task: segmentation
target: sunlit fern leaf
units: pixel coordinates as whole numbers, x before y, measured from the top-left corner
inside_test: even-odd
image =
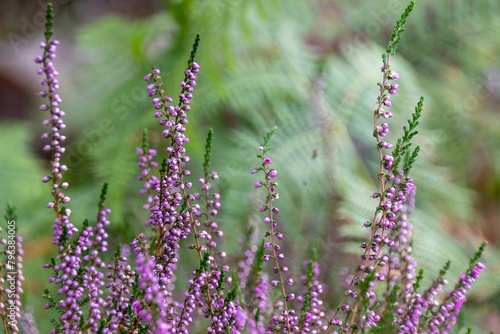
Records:
[[[419,201],[422,201],[421,206],[427,210],[433,210],[440,211],[445,215],[451,219],[460,219],[459,225],[465,223],[473,217],[473,207],[474,193],[462,185],[455,182],[448,177],[449,171],[448,167],[437,166],[433,166],[432,173],[424,166],[418,166],[413,172],[413,178],[422,185],[416,189],[419,197]],[[439,199],[439,206],[431,201],[432,198]]]
[[[95,160],[94,165],[94,170],[98,178],[106,181],[109,185],[109,189],[106,203],[112,210],[112,216],[118,223],[128,218],[124,215],[126,208],[133,204],[129,203],[130,193],[130,182],[135,179],[138,174],[137,161],[137,157],[132,147],[138,146],[136,142],[140,142],[134,127],[133,123],[127,122],[121,126],[117,126],[115,132],[111,137],[100,145],[96,146],[92,152],[92,156]],[[144,198],[137,196],[138,201]],[[136,207],[141,207],[137,204]]]
[[[420,212],[420,214],[414,216],[412,220],[414,241],[413,246],[413,253],[420,267],[425,269],[426,274],[424,278],[424,282],[430,283],[439,270],[440,266],[442,266],[449,260],[452,264],[447,277],[451,285],[467,267],[469,257],[474,253],[474,248],[464,249],[463,244],[461,247],[454,239],[443,232],[439,225],[435,224],[435,217],[425,212]]]

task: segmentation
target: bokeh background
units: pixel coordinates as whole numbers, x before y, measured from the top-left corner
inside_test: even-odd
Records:
[[[95,218],[101,183],[109,182],[108,206],[112,209],[110,233],[111,253],[118,242],[128,242],[143,229],[144,214],[138,188],[135,148],[140,146],[143,128],[149,128],[151,145],[162,150],[161,136],[142,79],[153,65],[161,68],[166,92],[175,97],[194,37],[200,32],[202,40],[196,61],[202,66],[193,100],[188,136],[193,175],[200,171],[205,137],[210,126],[215,130],[212,167],[219,172],[218,188],[224,205],[218,220],[225,231],[224,247],[234,261],[238,260],[250,230],[259,228],[258,208],[263,196],[251,186],[256,179],[248,173],[259,163],[255,156],[263,134],[272,126],[278,126],[271,155],[279,172],[281,225],[286,237],[287,254],[296,271],[313,246],[319,250],[323,279],[328,285],[326,302],[333,306],[339,299],[346,267],[351,271],[366,233],[360,225],[373,214],[375,202],[368,197],[376,190],[376,153],[371,132],[383,49],[407,1],[279,0],[171,0],[155,1],[123,0],[100,1],[55,0],[55,36],[61,43],[55,64],[61,74],[60,82],[67,127],[66,159],[73,223]],[[418,0],[396,55],[392,67],[401,75],[399,95],[393,99],[392,139],[393,143],[421,95],[426,98],[417,143],[422,149],[413,173],[418,190],[414,218],[414,254],[429,283],[448,259],[453,263],[447,278],[452,286],[483,239],[489,242],[483,261],[489,267],[474,286],[465,307],[463,325],[473,325],[476,333],[500,330],[500,104],[500,2],[493,0],[473,1],[457,0]],[[52,214],[44,207],[50,199],[50,189],[39,181],[48,169],[47,157],[41,153],[42,114],[38,109],[38,79],[33,59],[39,52],[46,1],[1,0],[0,13],[0,207],[12,202],[17,207],[19,233],[25,240],[25,303],[32,306],[41,332],[47,333],[48,318],[41,295],[50,273],[40,268],[56,251],[51,243]],[[458,325],[456,333],[466,332]]]

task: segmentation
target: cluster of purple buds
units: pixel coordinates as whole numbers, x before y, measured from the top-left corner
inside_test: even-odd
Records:
[[[215,181],[219,178],[216,171],[211,171],[207,176],[198,180],[202,190],[205,201],[205,226],[207,229],[203,235],[203,239],[205,239],[209,248],[213,251],[217,246],[217,242],[212,237],[213,233],[219,239],[223,238],[224,232],[220,230],[217,222],[212,219],[216,217],[221,209],[220,194],[216,193],[210,195],[210,190],[212,186],[210,182],[211,180]],[[197,218],[201,218],[203,214],[200,210],[194,214]],[[221,251],[218,256],[221,258],[226,258],[226,253]],[[195,194],[198,199],[200,194]]]
[[[52,176],[47,176],[43,178],[44,183],[54,179],[54,183],[63,178],[61,173],[67,170],[66,166],[60,164],[60,159],[65,150],[60,144],[65,141],[66,137],[60,134],[60,131],[66,127],[62,118],[66,114],[58,108],[62,101],[57,92],[59,88],[59,84],[57,78],[59,74],[51,60],[56,59],[56,50],[59,42],[55,40],[48,43],[41,42],[40,46],[44,51],[43,55],[38,55],[34,60],[36,64],[41,64],[42,67],[38,68],[37,73],[45,77],[39,81],[44,89],[37,94],[41,97],[48,98],[48,103],[40,105],[40,110],[50,112],[50,118],[44,120],[43,124],[48,127],[50,126],[50,132],[42,133],[41,139],[50,141],[50,143],[44,146],[43,150],[50,153],[53,158],[52,163]],[[70,199],[63,196],[60,200],[65,203]]]
[[[220,199],[220,195],[216,193],[213,195],[212,199],[208,199],[210,191],[210,188],[212,188],[210,181],[211,180],[217,181],[220,178],[216,171],[211,171],[209,178],[202,178],[198,179],[198,182],[201,186],[202,191],[204,196],[206,197],[209,210],[208,215],[214,217],[218,214],[221,207]]]
[[[43,42],[39,45],[43,50],[43,54],[35,57],[34,62],[41,65],[36,72],[44,78],[39,82],[43,88],[38,94],[41,97],[46,98],[48,102],[40,106],[40,110],[49,112],[50,117],[43,121],[43,125],[50,127],[50,131],[43,133],[41,138],[50,142],[42,149],[50,154],[51,168],[51,175],[42,177],[42,182],[47,183],[52,180],[52,195],[54,199],[47,204],[47,207],[54,210],[57,217],[54,222],[53,233],[54,244],[58,244],[61,248],[64,241],[60,239],[66,229],[66,238],[69,239],[77,230],[69,221],[70,210],[68,209],[61,213],[62,205],[70,202],[70,198],[64,194],[63,190],[69,187],[68,183],[62,181],[62,173],[68,169],[66,165],[61,164],[61,157],[65,150],[62,144],[67,138],[59,132],[66,127],[63,121],[64,112],[58,107],[62,101],[57,92],[59,88],[59,84],[57,78],[59,74],[55,68],[52,60],[56,58],[56,50],[59,43],[56,39],[51,41]]]
[[[244,259],[241,260],[238,264],[238,276],[240,288],[243,289],[247,286],[247,281],[249,278],[251,267],[255,259],[255,255],[257,251],[257,247],[256,245],[252,245],[249,249],[244,252]]]
[[[386,84],[385,86],[386,90],[388,90],[390,95],[396,95],[396,91],[399,90],[399,85],[397,84]]]

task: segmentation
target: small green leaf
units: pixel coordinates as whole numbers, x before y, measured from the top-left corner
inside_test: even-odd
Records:
[[[46,17],[45,28],[45,36],[47,41],[49,40],[52,35],[52,30],[54,18],[54,11],[52,3],[48,3],[47,6],[46,14],[45,19]]]
[[[212,128],[210,128],[208,132],[206,141],[205,150],[204,161],[203,166],[204,168],[205,178],[209,178],[208,177],[209,172],[208,169],[210,165],[211,155],[212,144],[213,136],[214,133]]]

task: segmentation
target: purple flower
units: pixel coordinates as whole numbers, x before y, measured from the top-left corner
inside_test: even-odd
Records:
[[[385,95],[383,98],[383,102],[382,100],[383,105],[388,106],[386,107],[391,107],[392,105],[391,100],[389,95]]]
[[[393,145],[385,141],[381,142],[380,145],[379,143],[380,147],[387,149],[389,149],[393,148]]]
[[[396,95],[396,91],[400,89],[399,85],[397,84],[392,84],[391,86],[390,84],[389,93],[392,95]]]
[[[384,124],[377,125],[376,128],[377,133],[379,137],[384,138],[389,132],[389,125],[386,123],[382,123]]]
[[[44,76],[40,84],[45,88],[38,94],[48,101],[40,106],[41,111],[49,112],[49,117],[43,121],[44,125],[50,127],[50,131],[42,135],[42,139],[48,141],[43,150],[50,153],[51,167],[51,175],[45,177],[41,180],[45,183],[52,181],[52,193],[54,200],[48,203],[47,207],[53,209],[58,218],[55,219],[53,229],[53,243],[62,248],[64,244],[77,230],[69,221],[69,216],[64,214],[60,215],[62,205],[70,202],[70,198],[61,191],[67,187],[67,183],[62,181],[62,174],[69,168],[61,163],[61,157],[65,150],[62,144],[67,138],[59,132],[66,127],[63,121],[64,112],[58,107],[62,101],[57,92],[59,88],[59,84],[57,78],[59,74],[51,60],[56,58],[56,50],[59,42],[55,40],[47,40],[46,43],[41,43],[40,46],[43,50],[43,55],[40,55],[35,58],[35,63],[41,64],[41,68],[38,69],[37,73]],[[60,239],[64,235],[64,240]]]
[[[470,275],[473,279],[477,279],[482,271],[486,268],[486,266],[480,262],[478,262],[475,267],[471,270],[471,274]]]

